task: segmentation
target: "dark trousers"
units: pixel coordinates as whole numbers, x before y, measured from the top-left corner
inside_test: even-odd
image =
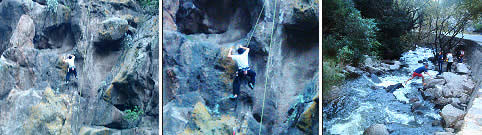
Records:
[[[239,95],[240,93],[240,86],[243,80],[244,79],[248,79],[248,83],[253,83],[254,86],[256,73],[252,70],[248,70],[246,75],[242,72],[244,71],[237,71],[237,73],[235,79],[233,81],[233,95]],[[249,76],[249,80],[248,78]]]
[[[443,63],[444,62],[439,62],[439,66],[438,64],[439,68],[438,70],[439,72],[440,75],[443,71],[442,69],[443,65],[442,67]]]
[[[448,62],[447,67],[447,72],[450,72],[451,71],[451,67],[453,62]]]
[[[77,79],[77,75],[76,68],[69,68],[67,73],[66,76],[66,81],[69,81],[70,79],[70,75],[73,74]]]

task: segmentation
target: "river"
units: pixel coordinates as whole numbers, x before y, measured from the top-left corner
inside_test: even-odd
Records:
[[[434,108],[434,105],[428,101],[424,101],[421,94],[418,90],[421,86],[421,79],[417,78],[410,81],[406,87],[395,90],[393,94],[382,89],[372,89],[371,86],[382,86],[386,87],[398,83],[402,83],[407,80],[415,69],[424,65],[417,62],[434,56],[430,49],[418,47],[414,50],[409,51],[404,53],[400,59],[400,61],[408,64],[408,67],[404,67],[397,71],[389,72],[379,77],[382,83],[374,83],[368,76],[362,76],[355,79],[347,80],[339,86],[346,95],[342,97],[337,102],[333,102],[323,106],[323,132],[327,134],[356,135],[363,134],[365,129],[374,124],[385,124],[391,135],[392,134],[433,134],[434,132],[443,131],[441,124],[431,125],[436,121],[440,121],[439,109]],[[411,103],[409,103],[409,98],[418,98],[423,106],[419,113],[415,113],[411,111]],[[435,66],[429,62],[429,73],[433,78],[438,72],[433,70]]]

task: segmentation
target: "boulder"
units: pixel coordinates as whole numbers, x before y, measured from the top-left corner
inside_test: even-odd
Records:
[[[358,68],[347,65],[346,67],[345,65],[345,69],[349,74],[349,76],[354,77],[358,77],[364,73],[359,69]]]
[[[381,83],[382,81],[378,78],[379,77],[374,74],[371,74],[370,76],[372,81],[375,83]]]
[[[447,105],[441,110],[441,115],[444,121],[444,127],[453,127],[458,120],[462,119],[465,113],[465,112],[452,106],[451,104]]]
[[[425,80],[426,86],[425,84],[424,89],[430,88],[434,88],[436,86],[442,86],[445,82],[445,80],[443,79],[434,79],[428,78]]]
[[[374,125],[373,125],[369,127],[366,129],[365,130],[363,134],[364,135],[389,135],[389,133],[385,125],[381,124],[376,124]]]
[[[454,131],[454,129],[452,128],[445,128],[443,129],[447,132],[453,133]]]
[[[128,24],[127,20],[116,17],[112,17],[107,19],[101,23],[101,29],[97,32],[99,33],[99,37],[98,41],[113,41],[122,39],[127,31],[128,31]]]
[[[468,74],[470,72],[467,66],[463,63],[459,63],[457,64],[456,65],[456,71],[455,69],[456,73],[464,74]]]
[[[435,132],[434,135],[456,135],[454,133],[448,132]]]
[[[398,84],[388,86],[385,90],[388,92],[392,92],[400,88],[405,87],[401,84],[403,83],[396,83]]]
[[[456,131],[459,131],[463,125],[464,121],[465,120],[460,120],[456,122],[454,128]]]
[[[33,43],[33,39],[35,35],[35,25],[31,17],[27,15],[22,15],[19,20],[16,28],[11,37],[10,42],[11,46],[22,47],[28,47],[32,48],[34,47]]]
[[[324,97],[322,99],[324,104],[325,103],[331,102],[331,101],[343,96],[344,96],[344,94],[340,88],[336,86],[331,86],[333,87],[329,90],[327,94],[323,94],[322,96]]]

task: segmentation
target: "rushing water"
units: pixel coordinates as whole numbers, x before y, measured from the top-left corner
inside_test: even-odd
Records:
[[[439,109],[435,109],[432,103],[423,100],[420,93],[417,88],[421,88],[421,79],[417,78],[410,81],[406,87],[395,90],[393,93],[387,92],[383,89],[372,89],[371,86],[382,86],[386,87],[395,84],[404,82],[410,77],[412,72],[417,68],[424,65],[417,62],[433,56],[432,50],[425,48],[417,48],[416,50],[410,51],[403,54],[400,60],[409,65],[400,70],[388,73],[380,77],[381,83],[373,83],[369,77],[362,76],[353,80],[346,81],[343,85],[340,86],[345,96],[328,104],[323,107],[323,132],[329,134],[354,135],[363,134],[365,129],[374,124],[385,124],[391,134],[433,134],[434,132],[443,131],[442,126],[432,126],[433,121],[440,121]],[[412,104],[408,102],[410,98],[418,98],[423,106],[419,111],[415,113],[411,111]],[[429,74],[434,76],[438,73],[432,70],[434,66],[429,62]]]

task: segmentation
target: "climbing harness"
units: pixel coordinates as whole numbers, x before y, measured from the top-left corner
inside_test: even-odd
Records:
[[[261,133],[261,129],[263,120],[264,108],[265,103],[266,91],[269,75],[269,70],[268,70],[270,66],[271,46],[273,39],[273,35],[275,27],[276,10],[276,6],[277,0],[275,0],[274,6],[273,17],[273,23],[272,30],[270,38],[269,49],[268,58],[266,70],[266,75],[264,91],[263,98],[262,110],[261,115],[259,129],[258,135],[262,134]]]

